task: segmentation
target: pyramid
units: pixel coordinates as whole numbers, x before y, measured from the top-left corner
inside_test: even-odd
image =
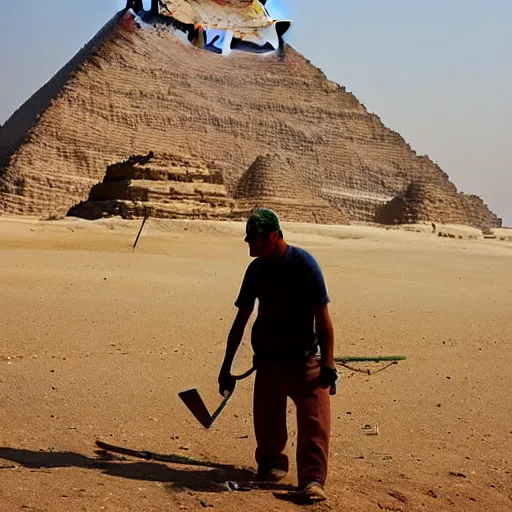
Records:
[[[344,215],[342,211],[332,207],[322,196],[321,192],[314,180],[314,172],[307,174],[290,158],[286,160],[278,154],[259,155],[239,180],[234,196],[238,201],[238,207],[248,213],[258,207],[265,207],[279,212],[281,217],[291,221],[296,221],[320,223],[347,223],[348,219]]]
[[[129,13],[122,11],[56,76],[13,114],[0,130],[0,215],[64,215],[77,204],[88,200],[93,187],[102,182],[109,166],[125,161],[132,155],[172,155],[208,162],[221,171],[227,199],[240,202],[233,206],[234,218],[250,203],[272,202],[270,196],[240,197],[241,185],[251,167],[261,155],[273,154],[288,164],[286,174],[274,182],[273,203],[285,219],[293,213],[293,220],[315,221],[310,208],[296,209],[297,202],[306,206],[308,201],[332,214],[320,216],[318,222],[376,222],[380,211],[412,182],[425,183],[450,198],[449,205],[469,225],[497,227],[501,220],[476,197],[460,194],[444,172],[427,157],[417,155],[399,134],[385,127],[379,118],[370,112],[345,88],[328,80],[322,72],[291,47],[286,46],[284,54],[257,55],[238,51],[226,57],[187,45],[168,28],[155,23],[153,28],[140,28],[131,23]],[[428,221],[441,222],[437,209],[428,212]],[[280,174],[279,165],[271,164],[271,173]],[[134,203],[133,213],[144,209]],[[264,192],[271,182],[268,172]],[[293,198],[295,207],[287,208]]]
[[[479,219],[484,218],[486,207],[481,199],[476,196],[450,193],[449,188],[441,188],[437,183],[432,183],[413,181],[399,193],[376,212],[375,220],[379,223],[391,225],[404,224],[425,223],[431,221],[439,222],[445,224],[480,225],[481,228],[486,229],[487,225],[480,223]]]

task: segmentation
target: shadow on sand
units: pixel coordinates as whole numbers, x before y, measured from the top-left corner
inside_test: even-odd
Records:
[[[143,461],[131,461],[123,456],[113,455],[109,451],[102,449],[96,451],[96,458],[72,452],[38,451],[5,447],[0,447],[0,459],[4,459],[28,468],[35,469],[68,468],[74,467],[95,470],[111,476],[138,480],[162,482],[167,484],[166,489],[171,492],[190,490],[200,492],[217,492],[230,491],[227,482],[236,482],[242,484],[245,489],[290,490],[291,486],[284,484],[267,485],[252,482],[254,474],[251,470],[237,467],[232,465],[222,464],[185,458],[178,455],[164,455],[121,448],[117,449],[117,453],[130,454],[135,457],[147,459]],[[184,469],[168,466],[184,465]]]

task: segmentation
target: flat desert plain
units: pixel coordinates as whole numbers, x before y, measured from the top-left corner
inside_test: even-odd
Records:
[[[297,480],[294,466],[287,481],[273,489],[244,490],[254,468],[251,399],[253,377],[239,383],[233,397],[211,429],[205,430],[184,406],[176,393],[196,386],[211,411],[220,403],[216,381],[228,331],[235,314],[234,302],[249,258],[243,239],[244,224],[149,220],[134,252],[132,247],[141,222],[112,219],[91,222],[75,219],[52,221],[5,218],[0,220],[0,511],[151,511],[216,510],[224,512],[301,510],[298,505],[278,499]],[[512,244],[506,241],[470,239],[472,231],[461,229],[456,238],[438,237],[427,228],[410,231],[359,226],[315,226],[284,223],[285,239],[312,252],[322,266],[330,294],[337,357],[402,355],[407,358],[393,365],[350,363],[340,367],[338,394],[332,398],[333,422],[327,502],[308,507],[310,511],[512,511]],[[95,447],[97,439],[126,448],[203,461],[205,465],[179,464],[104,452]],[[251,366],[250,334],[248,330],[234,368],[239,373]],[[288,451],[293,455],[296,427],[290,404]],[[242,490],[229,490],[228,481],[237,482]]]

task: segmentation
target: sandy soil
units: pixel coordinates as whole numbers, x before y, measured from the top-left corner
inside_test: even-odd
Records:
[[[118,511],[203,510],[236,511],[299,510],[298,506],[277,499],[270,490],[227,491],[225,481],[248,479],[245,471],[160,463],[127,457],[109,457],[95,450],[96,439],[139,450],[185,455],[204,461],[254,468],[251,417],[252,378],[240,383],[228,407],[209,432],[202,428],[180,402],[176,392],[196,385],[211,410],[220,402],[215,383],[229,328],[235,313],[233,303],[249,258],[242,239],[243,225],[226,223],[150,221],[134,253],[131,248],[140,223],[110,219],[93,223],[74,219],[52,222],[4,218],[0,220],[0,511]],[[309,510],[360,511],[512,511],[512,313],[512,244],[504,241],[440,238],[431,233],[358,227],[322,227],[285,224],[286,239],[311,251],[323,266],[332,301],[331,311],[336,331],[337,356],[406,355],[406,360],[386,368],[373,364],[370,374],[342,367],[338,395],[333,398],[333,433],[328,487],[329,501]],[[249,368],[251,356],[247,338],[236,364],[237,372]],[[294,445],[295,424],[290,407],[290,454]],[[379,426],[379,435],[367,435],[366,424]],[[287,482],[295,484],[295,469]]]

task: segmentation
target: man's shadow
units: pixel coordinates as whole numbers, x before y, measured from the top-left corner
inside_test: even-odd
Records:
[[[0,459],[8,460],[28,468],[44,469],[74,467],[100,471],[108,475],[136,480],[155,481],[169,484],[166,489],[177,491],[190,490],[200,492],[220,492],[234,490],[228,482],[236,482],[247,490],[259,488],[282,490],[288,490],[292,487],[287,485],[274,485],[270,487],[264,484],[251,486],[254,474],[251,470],[230,465],[183,458],[177,455],[161,455],[148,452],[138,452],[134,450],[123,449],[125,453],[132,452],[136,457],[148,459],[158,459],[166,461],[166,463],[148,460],[142,461],[133,461],[112,454],[105,450],[97,450],[97,458],[73,452],[37,451],[4,447],[0,447]],[[187,466],[183,469],[169,466],[169,462],[173,466],[179,465]],[[194,465],[200,467],[191,469]]]

